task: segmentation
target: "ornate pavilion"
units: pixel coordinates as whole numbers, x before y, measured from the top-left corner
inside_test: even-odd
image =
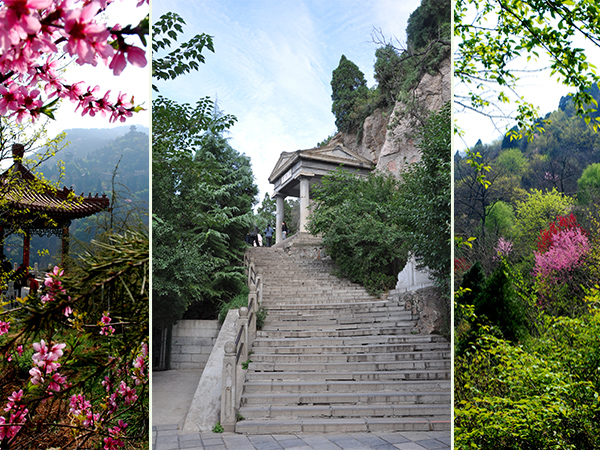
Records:
[[[110,200],[105,194],[92,196],[75,195],[72,190],[65,187],[61,190],[55,188],[37,178],[22,162],[25,150],[22,144],[12,145],[13,165],[0,175],[0,256],[4,254],[3,242],[5,236],[18,232],[23,232],[23,267],[29,267],[30,240],[32,235],[45,236],[57,235],[61,237],[63,262],[68,253],[69,243],[69,226],[72,220],[90,216],[108,208],[110,204]]]

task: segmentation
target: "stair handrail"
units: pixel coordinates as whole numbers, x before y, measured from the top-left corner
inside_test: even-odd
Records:
[[[239,308],[239,316],[236,322],[236,340],[226,342],[223,364],[222,379],[220,424],[225,432],[233,432],[235,428],[245,374],[249,360],[250,349],[257,335],[257,312],[262,302],[262,276],[257,273],[256,265],[247,252],[243,260],[247,271],[249,292],[248,297],[248,306]]]

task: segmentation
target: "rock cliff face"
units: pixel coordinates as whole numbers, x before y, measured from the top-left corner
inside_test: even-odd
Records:
[[[390,115],[379,109],[365,120],[362,132],[362,139],[359,140],[356,133],[338,133],[331,142],[337,142],[371,160],[375,163],[378,170],[388,171],[398,178],[404,170],[406,165],[420,160],[420,151],[415,145],[415,126],[419,124],[419,117],[423,117],[423,112],[439,110],[444,103],[451,99],[451,73],[450,58],[441,63],[437,73],[432,75],[428,74],[424,76],[408,101],[397,101]],[[406,111],[410,108],[414,113]]]

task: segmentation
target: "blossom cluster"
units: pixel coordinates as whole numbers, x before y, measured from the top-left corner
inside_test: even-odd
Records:
[[[550,245],[547,251],[534,253],[535,258],[534,275],[542,277],[547,277],[553,274],[568,272],[580,265],[583,261],[583,257],[589,252],[590,248],[588,239],[584,232],[581,228],[575,227],[558,231],[550,237]]]
[[[48,302],[55,300],[57,296],[66,294],[66,289],[65,289],[61,279],[64,275],[64,271],[57,266],[55,266],[52,272],[47,273],[44,281],[44,285],[46,290],[45,294],[41,297],[42,304]]]
[[[0,440],[9,439],[14,437],[25,423],[26,417],[28,410],[22,402],[23,390],[15,391],[8,398],[9,401],[3,411],[10,413],[9,421],[7,422],[5,416],[0,416]]]
[[[543,230],[538,237],[537,247],[539,252],[542,253],[549,250],[556,235],[562,231],[576,228],[581,230],[581,226],[578,224],[577,220],[573,214],[569,214],[571,215],[558,217],[555,221],[550,224],[547,230]]]
[[[8,333],[8,332],[10,328],[10,322],[8,322],[0,321],[0,336],[5,334]]]
[[[97,16],[114,0],[4,0],[0,6],[0,115],[13,115],[19,123],[25,119],[35,120],[43,113],[48,114],[54,101],[49,99],[69,99],[77,105],[76,110],[81,109],[82,115],[109,114],[111,122],[118,120],[122,121],[133,115],[134,105],[120,93],[115,101],[109,99],[110,90],[103,95],[96,94],[100,87],[84,87],[83,82],[69,83],[59,76],[59,60],[62,54],[69,54],[79,65],[88,64],[95,66],[100,61],[109,66],[115,75],[119,75],[128,63],[140,67],[145,67],[147,63],[144,49],[125,43],[125,34],[142,34],[143,30],[125,31],[120,24],[110,27],[96,20]],[[48,103],[44,105],[42,89],[46,95]],[[149,1],[141,0],[138,6]]]
[[[510,252],[512,251],[513,247],[513,243],[509,240],[505,239],[501,237],[498,241],[495,248],[495,254],[492,260],[498,260],[503,257],[507,257]]]
[[[112,320],[110,316],[108,311],[105,311],[103,314],[101,319],[99,323],[99,326],[101,326],[100,334],[103,335],[113,335],[115,331],[115,330],[110,324],[111,320]]]
[[[61,364],[56,361],[63,355],[62,349],[67,345],[63,343],[59,344],[55,344],[50,347],[42,340],[38,343],[34,343],[33,347],[36,352],[32,356],[35,366],[29,372],[32,377],[31,381],[33,385],[43,384],[45,381],[45,376],[49,376],[49,382],[48,389],[55,392],[59,392],[63,388],[67,386],[67,379],[57,371]]]

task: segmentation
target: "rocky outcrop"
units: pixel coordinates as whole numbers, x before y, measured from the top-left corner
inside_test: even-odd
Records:
[[[361,137],[354,133],[338,133],[331,142],[337,142],[371,160],[375,163],[377,169],[387,171],[399,177],[407,165],[420,160],[420,151],[415,144],[415,129],[419,124],[426,112],[439,110],[445,102],[449,101],[451,97],[451,67],[449,58],[441,63],[436,74],[425,74],[419,84],[410,97],[396,103],[391,113],[378,109],[364,121]]]

